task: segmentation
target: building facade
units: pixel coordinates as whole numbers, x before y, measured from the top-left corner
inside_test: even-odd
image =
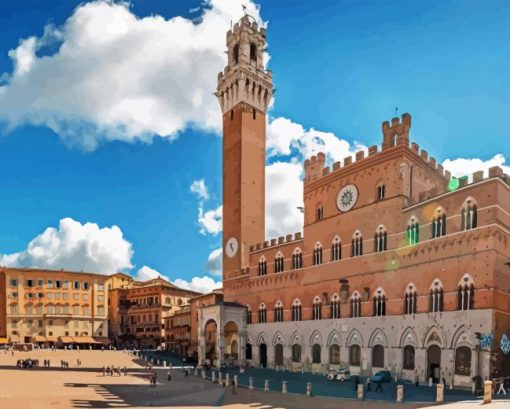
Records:
[[[100,342],[91,338],[93,337],[100,340],[106,338],[108,333],[107,306],[108,302],[108,292],[104,285],[107,278],[103,275],[89,273],[22,268],[0,268],[0,337],[5,337],[8,343],[34,343],[50,345],[55,344],[60,338],[71,343],[79,342],[94,344]]]
[[[219,362],[235,349],[239,363],[321,372],[337,367],[347,367],[354,373],[369,374],[383,367],[404,378],[438,382],[443,379],[455,385],[470,386],[474,376],[489,377],[495,369],[510,374],[510,362],[498,348],[502,336],[510,333],[510,179],[499,167],[492,167],[485,177],[482,171],[456,180],[415,143],[410,141],[411,116],[407,114],[382,124],[381,146],[373,146],[329,167],[322,152],[304,162],[304,231],[266,241],[264,235],[265,116],[272,89],[271,73],[263,68],[261,57],[265,44],[265,30],[246,16],[227,33],[228,64],[218,78],[217,94],[223,114],[223,281],[224,303],[201,308],[199,323],[199,358],[205,360],[205,331],[213,322],[217,329],[216,357]],[[491,333],[495,341],[487,348],[480,348],[480,337]]]

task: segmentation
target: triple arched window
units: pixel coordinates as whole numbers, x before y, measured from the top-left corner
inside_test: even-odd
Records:
[[[275,273],[279,273],[284,271],[284,258],[283,256],[279,251],[275,257],[274,265],[274,269]]]
[[[259,323],[266,323],[267,321],[267,315],[266,306],[263,302],[259,307]]]
[[[458,310],[470,310],[474,308],[474,293],[475,291],[473,281],[470,276],[466,274],[459,283],[458,290]]]
[[[315,245],[313,252],[313,265],[317,265],[322,264],[323,259],[323,255],[322,246],[318,241]]]
[[[316,296],[313,301],[312,310],[312,319],[315,320],[320,320],[322,313],[321,315],[322,306],[320,298],[317,296]]]
[[[297,299],[293,301],[292,308],[292,321],[301,321],[302,317],[301,312],[301,304],[299,300]]]
[[[351,297],[351,302],[350,300],[351,308],[350,315],[352,318],[356,318],[361,316],[361,298],[359,292],[355,291]]]
[[[340,239],[337,235],[333,240],[332,242],[331,251],[331,261],[339,261],[341,258],[341,243]]]
[[[334,294],[330,302],[330,316],[333,320],[334,319],[340,318],[340,299],[338,295]]]
[[[292,269],[299,269],[303,267],[303,258],[302,251],[298,248],[296,248],[293,253],[292,256]]]
[[[283,305],[281,301],[277,301],[276,305],[275,303],[274,317],[274,321],[277,322],[283,322],[283,311],[284,313]]]
[[[435,313],[443,311],[443,286],[441,282],[437,278],[433,283],[430,289],[429,304],[429,312]]]
[[[264,256],[263,256],[259,259],[258,268],[258,274],[259,276],[263,276],[267,274],[267,264],[266,260]]]
[[[419,224],[416,218],[413,216],[410,220],[407,227],[406,236],[407,244],[409,245],[413,245],[419,243],[420,239],[419,234]]]
[[[386,228],[382,225],[380,225],[375,233],[374,238],[374,252],[379,252],[386,251],[387,249],[387,233]]]
[[[386,314],[386,299],[384,291],[380,288],[378,288],[374,294],[373,305],[374,303],[374,310],[373,315],[376,316],[385,316]]]
[[[472,198],[468,198],[465,202],[462,208],[461,213],[461,231],[472,229],[477,227],[477,204]]]
[[[443,208],[438,208],[433,218],[432,217],[431,230],[431,234],[432,238],[435,238],[440,237],[446,235],[446,214]]]
[[[358,231],[356,231],[353,236],[352,240],[351,251],[351,255],[352,257],[359,256],[363,255],[363,239],[361,233]]]
[[[406,290],[404,300],[404,313],[405,315],[416,314],[417,310],[417,292],[415,287],[413,283],[409,284]]]

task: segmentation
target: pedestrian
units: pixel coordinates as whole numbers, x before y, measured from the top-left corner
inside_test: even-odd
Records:
[[[500,395],[500,393],[504,393],[502,394],[507,395],[507,391],[505,389],[505,382],[506,378],[502,377],[500,379],[499,377],[500,385],[499,383],[499,388],[497,392],[497,395]]]
[[[367,392],[370,391],[372,391],[371,386],[371,380],[369,376],[367,379]]]
[[[231,384],[232,386],[232,394],[235,395],[236,393],[236,387],[235,380],[232,380]]]
[[[379,392],[383,393],[382,386],[382,380],[379,379],[376,383],[376,387],[375,392],[381,391]]]
[[[169,369],[167,372],[167,381],[171,381],[171,372]]]

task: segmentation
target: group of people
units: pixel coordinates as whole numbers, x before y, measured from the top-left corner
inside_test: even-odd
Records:
[[[42,365],[46,368],[50,368],[50,361],[49,359],[45,359],[43,362],[44,365]]]
[[[149,377],[149,386],[157,387],[157,373],[155,371],[151,373]]]
[[[70,368],[69,367],[69,362],[65,361],[66,360],[61,360],[60,363],[60,367],[66,369]]]
[[[103,376],[110,375],[108,376],[112,376],[115,374],[119,376],[123,375],[120,367],[119,365],[116,369],[113,365],[111,366],[106,366],[108,367],[103,366],[102,373],[103,371]],[[124,376],[128,375],[127,374],[127,367],[125,367],[123,368]]]
[[[382,384],[382,380],[378,379],[375,383],[376,385],[375,392],[378,392],[383,393]],[[358,385],[362,383],[361,379],[356,375],[354,375],[354,390],[357,391],[358,387]],[[371,379],[372,378],[368,377],[366,383],[367,388],[366,389],[367,392],[371,392],[372,388],[371,383],[372,385]]]
[[[16,367],[25,369],[34,368],[39,366],[39,360],[32,359],[28,358],[29,359],[18,359],[17,362]]]

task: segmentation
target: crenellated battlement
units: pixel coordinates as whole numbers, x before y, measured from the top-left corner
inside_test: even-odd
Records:
[[[273,247],[277,247],[282,245],[301,240],[303,239],[302,232],[296,232],[296,233],[278,237],[264,242],[255,244],[250,246],[250,252],[256,252],[256,251],[269,249]]]
[[[404,113],[401,119],[397,117],[392,118],[391,125],[388,121],[382,122],[382,128],[383,138],[382,149],[383,151],[389,148],[399,145],[409,145],[409,134],[411,126],[411,115],[408,113]]]

